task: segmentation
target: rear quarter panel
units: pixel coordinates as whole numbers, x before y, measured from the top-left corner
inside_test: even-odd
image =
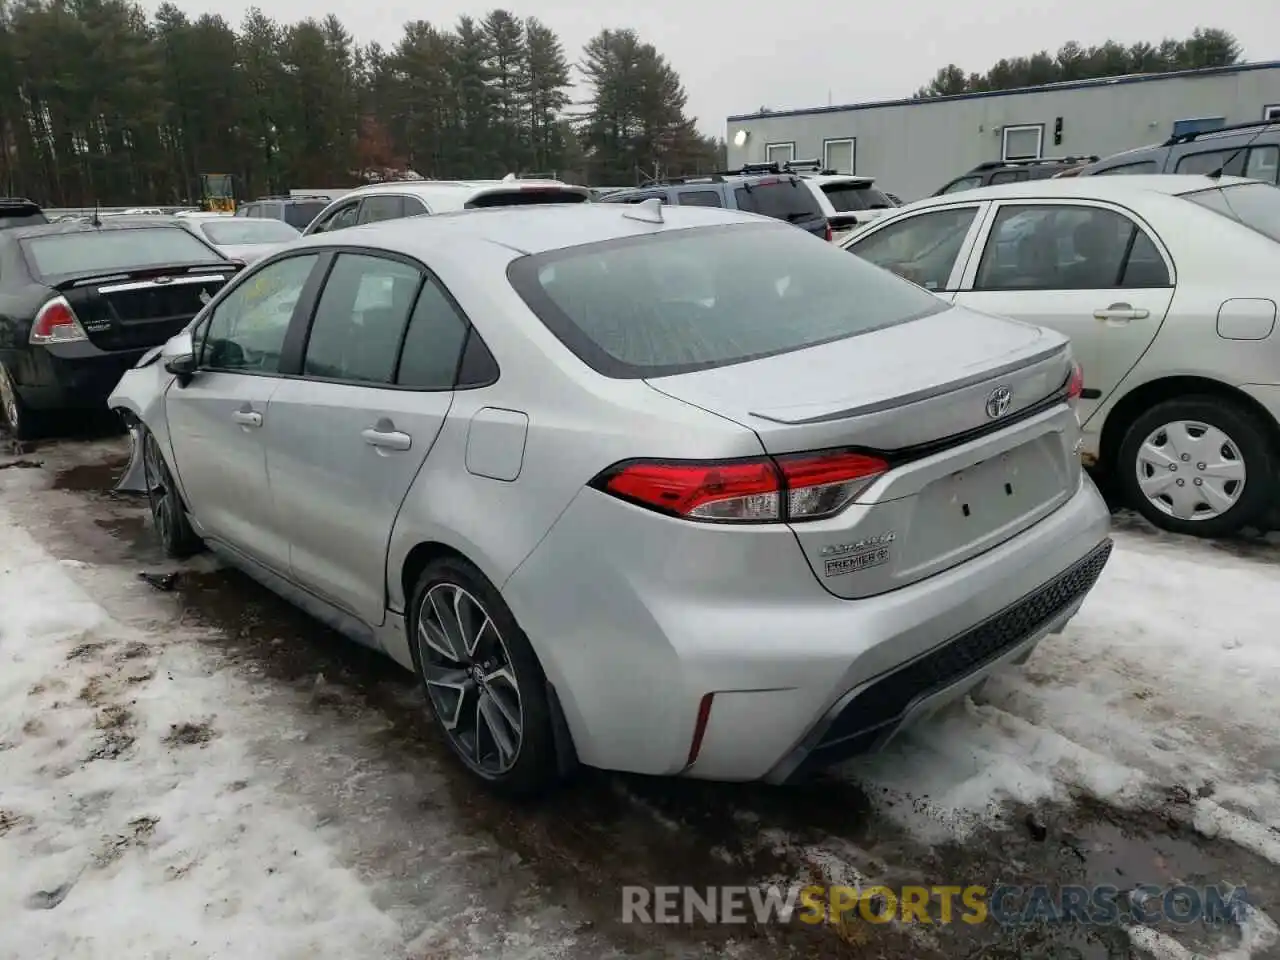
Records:
[[[760,454],[759,440],[744,427],[658,393],[639,380],[612,380],[595,373],[579,360],[531,313],[504,276],[513,253],[496,245],[479,254],[469,245],[464,258],[442,248],[428,262],[488,344],[500,368],[500,378],[490,387],[458,391],[446,421],[395,522],[388,549],[388,600],[391,610],[403,610],[406,602],[401,577],[407,555],[420,543],[440,543],[461,552],[500,589],[542,539],[572,500],[597,473],[618,461],[635,457],[730,457]],[[494,480],[467,472],[467,445],[474,415],[487,408],[526,414],[529,422],[519,473],[514,481]]]

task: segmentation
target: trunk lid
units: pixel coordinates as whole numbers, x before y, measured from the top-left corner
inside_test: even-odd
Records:
[[[770,455],[852,446],[884,456],[891,468],[859,493],[852,504],[831,518],[791,524],[816,578],[835,595],[854,599],[894,589],[949,568],[1021,532],[1066,502],[1079,484],[1079,459],[1074,447],[1079,429],[1073,410],[1059,397],[1071,372],[1069,341],[1048,330],[958,307],[921,319],[812,348],[740,364],[648,381],[652,388],[753,429]]]
[[[67,300],[94,345],[103,350],[143,350],[163,343],[182,330],[224,284],[242,268],[239,264],[228,262],[204,267],[150,267],[139,270],[122,271],[98,278],[69,278],[54,286]]]

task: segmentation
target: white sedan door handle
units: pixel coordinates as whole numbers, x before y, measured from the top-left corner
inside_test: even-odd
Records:
[[[411,447],[411,436],[405,433],[393,430],[382,430],[374,428],[369,428],[362,431],[361,435],[366,443],[381,450],[408,451]]]
[[[245,410],[241,410],[234,413],[232,417],[234,421],[244,427],[257,428],[261,427],[263,422],[262,414],[254,411]]]
[[[1094,310],[1094,317],[1101,321],[1113,320],[1126,321],[1148,318],[1149,314],[1148,309],[1134,308],[1128,303],[1115,303],[1103,309]]]

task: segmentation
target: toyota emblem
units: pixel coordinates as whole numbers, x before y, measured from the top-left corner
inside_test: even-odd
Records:
[[[987,398],[985,405],[985,410],[988,417],[993,420],[998,419],[1007,414],[1011,406],[1013,397],[1010,387],[1003,385],[994,389]]]

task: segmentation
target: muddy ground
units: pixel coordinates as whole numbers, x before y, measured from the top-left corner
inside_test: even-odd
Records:
[[[888,885],[1035,883],[1131,886],[1137,882],[1246,885],[1256,906],[1280,918],[1280,877],[1275,866],[1227,842],[1202,838],[1188,824],[1185,795],[1172,790],[1165,804],[1138,812],[1116,810],[1084,797],[1069,805],[1010,811],[1003,829],[982,831],[962,844],[925,845],[880,815],[857,782],[832,778],[801,787],[719,785],[583,771],[571,786],[536,804],[518,806],[487,795],[456,767],[433,731],[414,678],[389,661],[342,639],[239,574],[202,561],[179,571],[173,581],[139,582],[175,619],[208,626],[205,642],[218,665],[250,677],[285,708],[307,717],[307,747],[264,747],[264,762],[311,765],[296,781],[299,798],[347,837],[344,858],[378,888],[383,907],[417,929],[460,908],[426,877],[458,879],[481,905],[517,915],[552,904],[577,936],[554,955],[516,948],[492,956],[781,957],[951,958],[1115,960],[1140,955],[1120,928],[953,926],[914,930],[893,926],[818,927],[638,926],[619,923],[620,889],[624,884],[750,884],[772,876],[829,881],[836,861]],[[32,528],[54,556],[117,569],[122,577],[174,572],[153,546],[142,502],[109,492],[127,458],[124,438],[107,435],[0,451],[0,468],[40,473],[25,509],[42,515]],[[1264,564],[1280,563],[1280,547],[1245,540],[1221,548]],[[414,957],[453,956],[433,951],[429,940],[419,942]],[[1147,529],[1132,517],[1120,516],[1121,529]]]

